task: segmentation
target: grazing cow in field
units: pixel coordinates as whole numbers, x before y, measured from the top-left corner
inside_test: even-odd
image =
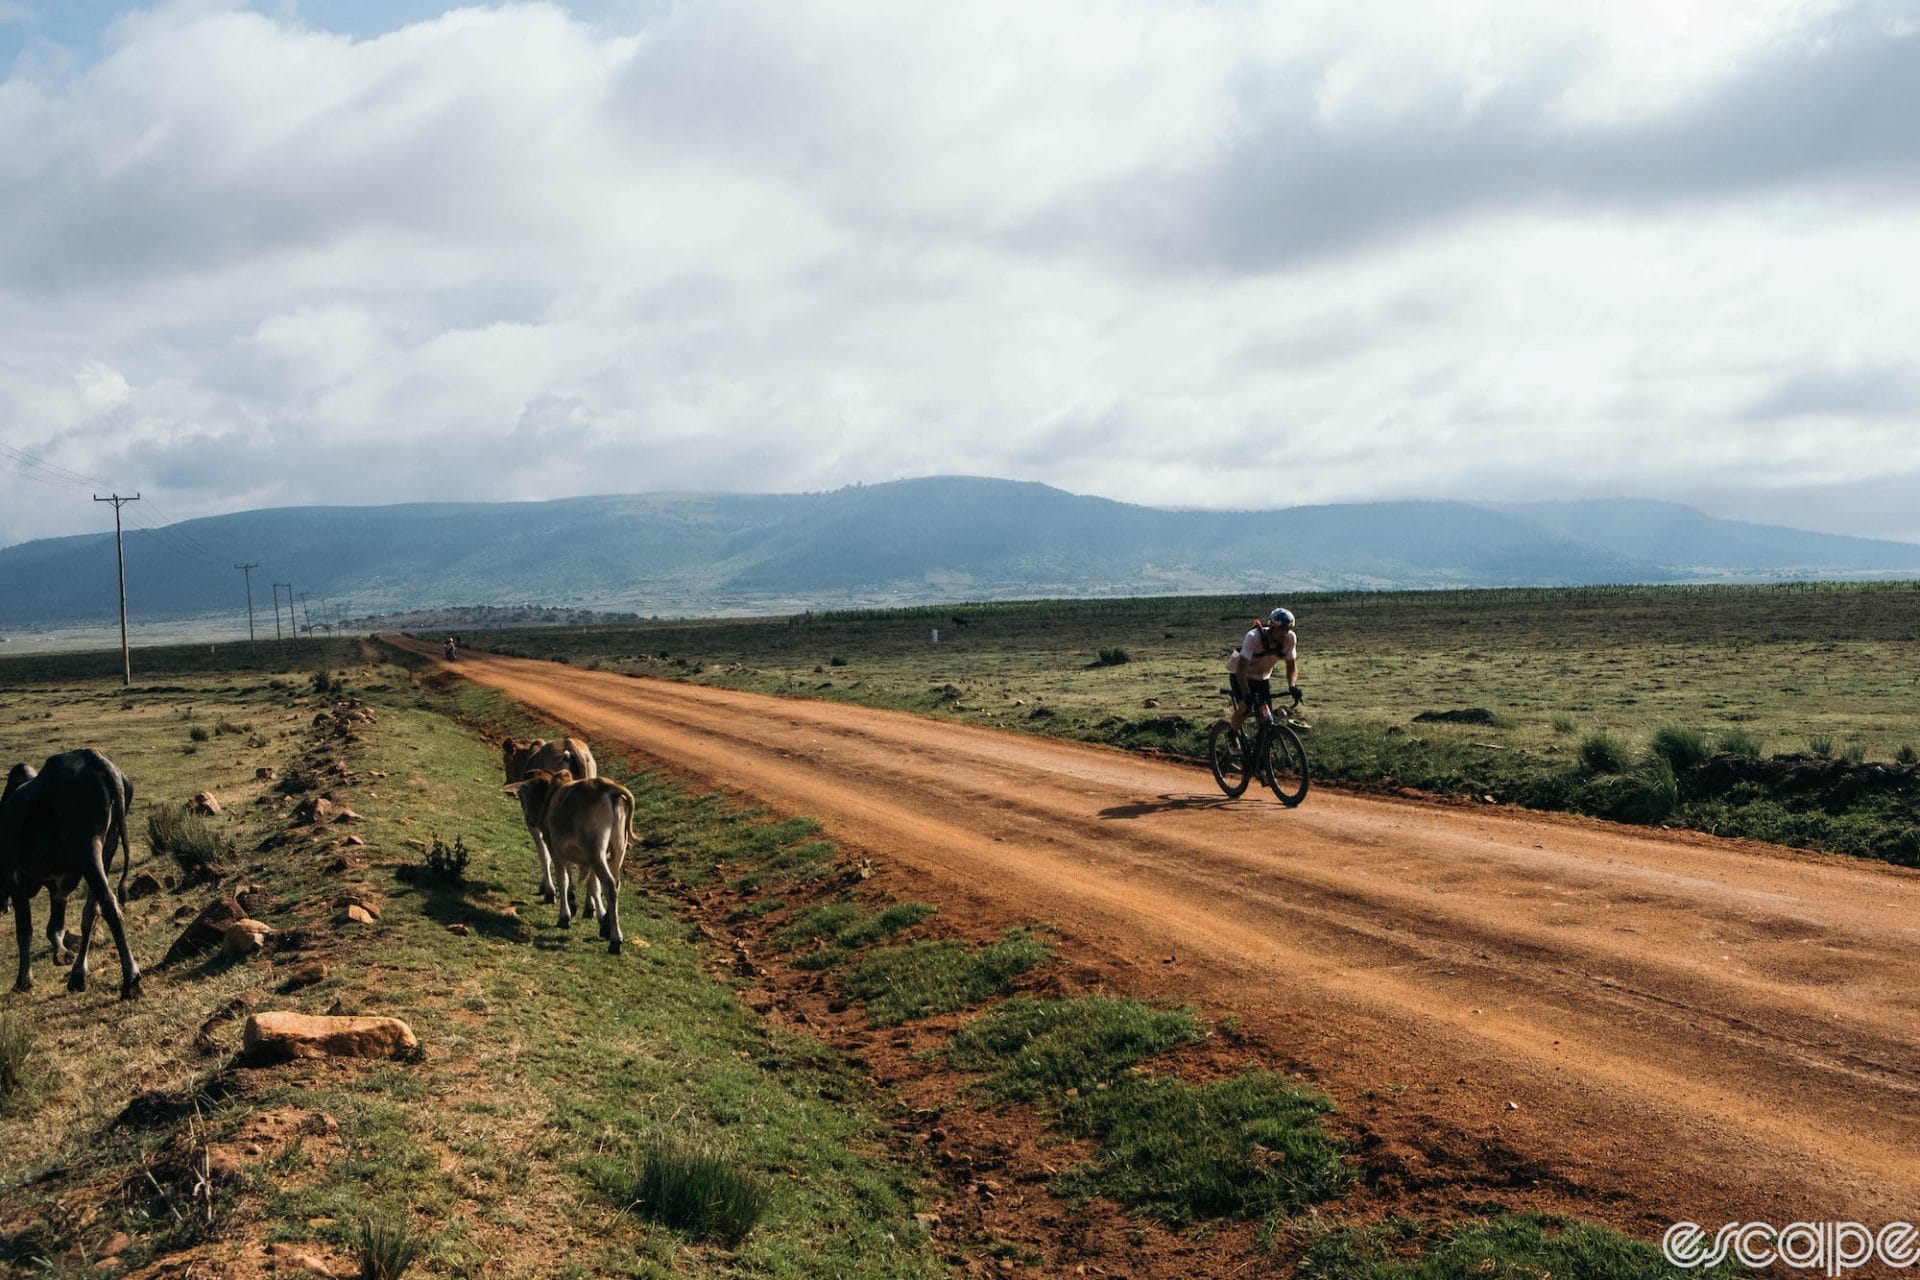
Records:
[[[118,949],[122,970],[121,999],[131,999],[141,995],[141,976],[127,943],[120,905],[107,877],[116,843],[123,853],[122,890],[131,856],[127,825],[133,785],[109,759],[90,748],[50,756],[38,773],[25,764],[15,765],[0,796],[0,891],[16,914],[19,966],[14,992],[30,990],[31,898],[44,886],[51,898],[48,932],[57,962],[64,960],[65,900],[83,879],[88,888],[77,950],[68,978],[69,991],[86,990],[89,952],[96,909],[105,916]]]
[[[520,741],[510,737],[503,737],[501,745],[505,782],[512,785],[537,770],[553,773],[564,771],[577,780],[592,779],[598,776],[597,765],[590,749],[584,741],[574,738]],[[541,898],[551,903],[556,898],[553,862],[543,837],[529,818],[527,825],[541,868]],[[588,909],[598,916],[597,884],[590,883]]]
[[[538,828],[559,870],[558,926],[568,929],[572,920],[570,884],[576,876],[590,885],[589,900],[597,893],[604,908],[599,912],[601,936],[608,941],[610,954],[619,954],[623,940],[618,919],[618,886],[632,832],[634,797],[620,784],[604,778],[575,779],[567,772],[535,771],[503,788],[517,795],[528,829]]]

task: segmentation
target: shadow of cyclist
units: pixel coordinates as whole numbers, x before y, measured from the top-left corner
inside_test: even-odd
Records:
[[[1099,811],[1098,817],[1113,819],[1133,819],[1163,812],[1220,808],[1233,804],[1233,800],[1217,794],[1196,794],[1176,796],[1166,792],[1152,800],[1145,800],[1123,805],[1112,806]]]

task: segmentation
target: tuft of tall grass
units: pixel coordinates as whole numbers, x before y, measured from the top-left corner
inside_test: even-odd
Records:
[[[1808,747],[1811,754],[1822,759],[1829,758],[1833,755],[1833,739],[1830,735],[1819,734],[1808,737]]]
[[[1583,738],[1580,744],[1579,753],[1582,764],[1588,771],[1598,774],[1615,774],[1623,772],[1628,767],[1628,751],[1618,739],[1604,733],[1592,733]]]
[[[1551,727],[1556,734],[1565,735],[1574,732],[1576,725],[1574,717],[1567,713],[1561,712],[1553,714],[1550,720]]]
[[[1751,733],[1743,729],[1732,729],[1720,734],[1718,740],[1719,750],[1742,759],[1753,760],[1759,759],[1762,753],[1760,741]]]
[[[362,1221],[357,1243],[360,1263],[359,1280],[397,1280],[411,1267],[425,1247],[425,1242],[413,1232],[407,1222],[391,1219],[367,1219]]]
[[[1656,756],[1664,760],[1672,771],[1678,772],[1694,767],[1706,761],[1711,754],[1711,744],[1706,734],[1700,730],[1670,725],[1658,728],[1650,739],[1650,751]]]
[[[1913,765],[1920,762],[1920,753],[1913,744],[1908,743],[1900,746],[1894,753],[1895,762],[1904,765]]]
[[[191,812],[183,806],[161,802],[153,805],[149,812],[147,826],[149,847],[154,854],[170,856],[191,881],[218,874],[222,865],[233,853],[231,843],[202,816]]]
[[[757,1179],[735,1167],[734,1161],[709,1147],[685,1141],[654,1138],[630,1164],[600,1169],[595,1176],[603,1191],[643,1217],[696,1239],[717,1241],[731,1248],[737,1247],[763,1216],[770,1202],[770,1191]]]
[[[9,1013],[0,1013],[0,1109],[6,1109],[25,1100],[34,1068],[37,1043],[31,1028],[23,1018]]]

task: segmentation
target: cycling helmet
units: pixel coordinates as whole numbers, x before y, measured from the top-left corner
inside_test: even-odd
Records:
[[[1268,622],[1273,625],[1279,625],[1287,629],[1293,628],[1295,624],[1295,618],[1291,611],[1284,608],[1276,608],[1268,615]]]

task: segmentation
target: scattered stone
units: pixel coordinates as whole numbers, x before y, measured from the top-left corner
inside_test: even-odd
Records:
[[[250,918],[244,918],[228,926],[222,936],[222,952],[232,955],[252,955],[264,950],[272,939],[274,931],[271,926]]]
[[[465,923],[459,922],[453,922],[446,926],[447,932],[456,936],[468,936],[470,932],[469,928]]]
[[[221,813],[221,807],[216,797],[211,792],[203,791],[195,795],[189,803],[189,811],[204,816],[212,816]]]
[[[1143,708],[1158,708],[1160,704],[1159,700],[1155,698],[1148,698],[1143,701]]]
[[[351,904],[339,910],[333,917],[334,922],[340,924],[351,923],[355,924],[370,925],[374,923],[376,918],[363,907],[357,904]]]
[[[401,842],[408,847],[415,849],[421,852],[426,852],[429,848],[428,842],[417,837],[408,837]]]
[[[100,1253],[108,1255],[116,1255],[122,1253],[131,1246],[132,1241],[129,1235],[122,1231],[115,1231],[100,1247]]]
[[[328,867],[328,873],[338,875],[350,874],[358,869],[358,864],[352,859],[343,855],[335,859]]]
[[[164,888],[162,882],[151,872],[143,871],[130,882],[126,895],[126,901],[134,901],[157,894]]]
[[[277,777],[277,770],[271,766],[261,766],[256,769],[255,776],[257,781],[274,781]]]
[[[295,810],[293,816],[294,823],[302,825],[332,821],[341,810],[339,806],[325,797],[313,797],[300,804]]]
[[[349,834],[342,839],[341,843],[342,847],[362,847],[366,845],[366,840],[362,837],[356,834]]]
[[[343,823],[354,822],[362,820],[361,815],[350,808],[341,807],[331,820],[335,823]]]
[[[329,905],[335,908],[344,908],[350,906],[359,906],[373,919],[379,919],[383,911],[383,899],[377,891],[367,884],[347,887],[337,893]]]
[[[312,1016],[288,1012],[269,1012],[250,1016],[243,1031],[243,1055],[253,1062],[275,1062],[332,1056],[383,1058],[409,1055],[417,1051],[420,1044],[409,1026],[399,1019],[382,1017]]]
[[[161,963],[165,966],[179,959],[213,950],[222,946],[228,927],[249,916],[233,898],[221,898],[207,905],[179,936],[166,953]]]
[[[1407,731],[1403,726],[1396,724],[1389,724],[1384,731],[1387,736],[1403,736]]]
[[[260,885],[246,885],[238,889],[235,894],[235,899],[244,910],[246,915],[256,918],[262,917],[272,912],[276,906],[275,900],[270,892]]]
[[[325,980],[329,972],[327,965],[319,961],[308,961],[294,968],[281,985],[280,990],[283,994],[305,989]]]

